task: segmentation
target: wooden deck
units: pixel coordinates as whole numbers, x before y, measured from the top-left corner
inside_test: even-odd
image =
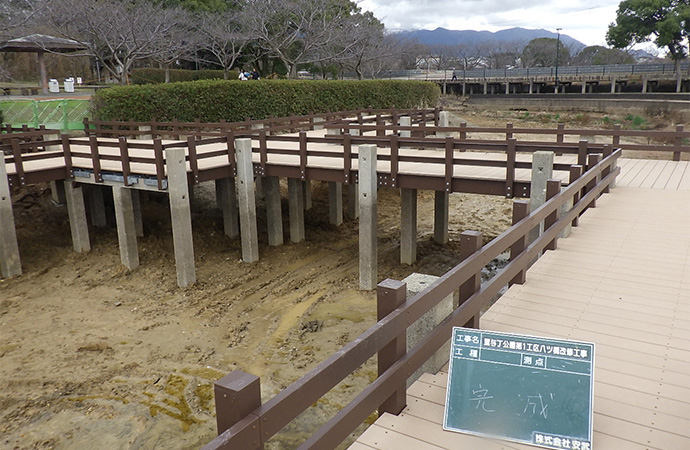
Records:
[[[598,450],[682,450],[690,448],[690,169],[687,162],[622,160],[623,171],[616,189],[598,201],[598,208],[588,210],[569,238],[558,240],[558,251],[546,253],[528,272],[526,284],[513,286],[481,318],[482,329],[588,341],[596,343],[593,449]],[[398,416],[384,414],[349,448],[357,450],[386,449],[530,449],[535,447],[449,432],[442,429],[447,373],[426,374],[410,387],[406,409]]]

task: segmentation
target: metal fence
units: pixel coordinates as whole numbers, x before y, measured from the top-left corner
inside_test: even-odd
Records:
[[[607,65],[575,66],[558,66],[558,75],[591,75],[591,76],[612,74],[621,75],[651,74],[660,75],[670,75],[675,73],[675,66],[672,62],[663,64],[629,64]],[[532,68],[479,69],[467,70],[456,68],[455,72],[457,79],[492,78],[523,78],[541,76],[556,76],[556,67],[534,67]],[[453,74],[453,69],[445,70],[416,70],[390,71],[382,74],[380,78],[414,78],[437,79],[450,79]],[[681,71],[688,71],[690,63],[681,63]]]
[[[87,117],[89,113],[90,101],[86,100],[34,100],[0,101],[0,109],[3,113],[4,123],[17,127],[25,125],[36,128],[42,125],[46,128],[64,131],[75,130],[84,130],[83,119]]]

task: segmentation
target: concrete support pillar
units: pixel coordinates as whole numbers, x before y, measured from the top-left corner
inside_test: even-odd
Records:
[[[399,125],[405,127],[410,127],[411,125],[411,118],[408,116],[401,116],[399,119]],[[411,131],[409,130],[401,130],[400,133],[400,137],[411,137]]]
[[[324,129],[324,125],[323,124],[325,121],[325,119],[321,117],[315,117],[313,120],[313,130],[320,130]]]
[[[415,322],[407,329],[407,351],[411,350],[421,341],[450,314],[458,307],[459,300],[458,295],[458,291],[455,292],[442,300]],[[436,373],[444,367],[448,362],[450,351],[450,340],[449,340],[407,380],[407,387],[411,386],[423,373]],[[440,278],[436,276],[417,273],[412,273],[402,281],[406,283],[407,293],[406,299],[409,300],[430,286]]]
[[[121,260],[122,264],[130,270],[134,270],[139,264],[139,259],[137,243],[137,234],[133,199],[134,195],[138,196],[137,192],[127,188],[115,186],[112,188],[117,228],[118,240]]]
[[[238,207],[235,178],[229,177],[215,180],[216,198],[216,203],[218,208],[222,211],[224,230],[225,235],[231,238],[239,237],[239,226]]]
[[[92,225],[96,227],[107,227],[103,188],[98,185],[90,187],[87,192],[88,203],[91,221]]]
[[[83,190],[81,186],[75,186],[71,180],[63,181],[64,184],[71,232],[73,247],[76,252],[87,252],[91,249],[90,245],[86,212]]]
[[[264,185],[266,200],[268,238],[269,246],[278,246],[284,244],[281,201],[280,182],[278,177],[264,177]]]
[[[417,236],[417,189],[401,188],[401,227],[400,250],[400,260],[402,264],[413,264],[416,260]]]
[[[642,93],[647,93],[648,81],[647,76],[643,76],[642,79]]]
[[[305,238],[304,213],[304,201],[303,184],[300,179],[292,178],[288,178],[289,219],[290,233],[290,238],[291,242],[296,243],[303,241]]]
[[[348,201],[347,212],[348,218],[353,220],[359,218],[359,185],[354,183],[348,184]]]
[[[138,125],[138,130],[143,133],[149,133],[147,134],[141,134],[137,136],[137,139],[144,140],[152,140],[153,138],[152,134],[151,133],[152,129],[150,125],[140,125],[139,127]]]
[[[594,85],[593,83],[588,85],[588,93],[593,93]]]
[[[168,180],[168,194],[170,206],[177,280],[178,286],[186,287],[195,283],[196,277],[194,261],[194,253],[189,192],[185,158],[185,148],[172,148],[165,150],[165,157]]]
[[[137,237],[144,237],[143,218],[141,208],[141,192],[138,190],[132,190],[132,196],[135,225],[136,233]]]
[[[235,143],[237,166],[238,193],[242,254],[242,260],[245,262],[255,262],[259,260],[258,237],[254,183],[251,139],[247,138],[236,139]]]
[[[64,184],[59,181],[50,181],[51,194],[52,200],[55,205],[64,205],[66,202],[65,191]]]
[[[442,88],[442,94],[445,95],[447,94],[447,85],[445,81],[444,82]]]
[[[448,243],[449,237],[448,227],[449,215],[449,193],[442,191],[435,191],[434,214],[434,241],[442,245]]]
[[[484,95],[487,95],[488,93],[488,83],[485,81],[483,84],[483,91]]]
[[[529,82],[529,94],[533,94],[533,92],[534,84],[532,79],[530,79]]]
[[[309,210],[313,207],[312,201],[312,197],[311,180],[305,180],[303,181],[302,182],[303,186],[304,204],[304,208],[305,210]]]
[[[617,89],[617,82],[616,77],[612,77],[611,82],[611,93],[616,93]]]
[[[541,84],[537,83],[536,86],[536,88],[537,94],[541,93]]]
[[[13,214],[12,201],[6,169],[5,157],[0,157],[0,272],[3,277],[11,277],[21,275],[22,272],[15,224]]]
[[[510,94],[510,82],[506,80],[505,85],[505,93],[506,95]]]
[[[338,226],[343,223],[343,210],[342,187],[342,183],[338,182],[328,182],[329,192],[329,222],[334,225]]]
[[[265,197],[264,178],[260,176],[256,176],[254,180],[255,190],[255,197],[259,199],[264,199]]]
[[[462,84],[462,96],[466,96],[467,89],[467,85],[464,81]]]
[[[587,88],[587,84],[585,80],[582,81],[581,89],[581,93],[584,94],[586,93]]]
[[[546,199],[546,191],[547,181],[553,177],[554,152],[538,151],[533,154],[531,182],[530,209],[531,213],[545,203]],[[543,232],[543,223],[530,231],[529,242],[533,242]]]
[[[359,284],[361,290],[372,290],[376,288],[377,282],[377,260],[378,256],[377,237],[377,145],[360,145],[358,149],[359,175],[359,209],[360,213],[359,228]]]
[[[439,114],[439,127],[449,127],[449,112],[445,111],[440,111]],[[441,138],[445,139],[449,134],[448,132],[437,132],[436,135],[437,138]]]

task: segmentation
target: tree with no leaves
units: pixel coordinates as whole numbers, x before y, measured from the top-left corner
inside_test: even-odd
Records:
[[[268,55],[280,59],[286,67],[290,78],[296,78],[299,64],[314,64],[338,58],[347,53],[358,41],[348,39],[350,17],[360,11],[357,5],[349,0],[245,0],[243,7],[245,22],[251,35]]]
[[[86,47],[89,54],[97,59],[100,64],[116,79],[122,84],[128,84],[128,73],[136,60],[154,57],[161,55],[161,46],[157,44],[174,34],[176,29],[181,26],[179,22],[181,15],[177,8],[164,8],[151,2],[139,0],[130,1],[120,0],[107,1],[93,0],[52,0],[51,6],[44,15],[45,23],[52,27],[55,33],[63,37],[77,41]]]
[[[198,15],[198,25],[196,29],[196,45],[197,51],[194,57],[197,61],[220,66],[224,71],[224,79],[228,79],[228,73],[242,55],[245,48],[250,40],[248,31],[245,25],[244,13],[235,9],[227,9],[219,12],[204,12]]]

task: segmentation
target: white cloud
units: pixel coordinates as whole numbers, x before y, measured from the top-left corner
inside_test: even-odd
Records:
[[[562,32],[588,45],[605,45],[605,35],[609,24],[615,20],[615,15],[619,2],[610,0],[573,0],[566,2],[559,0],[524,0],[518,1],[484,0],[362,0],[358,3],[362,8],[371,11],[391,29],[434,29],[438,27],[457,30],[469,29],[495,31],[508,28],[519,27],[534,29],[547,29],[555,32],[556,28],[563,28]]]

